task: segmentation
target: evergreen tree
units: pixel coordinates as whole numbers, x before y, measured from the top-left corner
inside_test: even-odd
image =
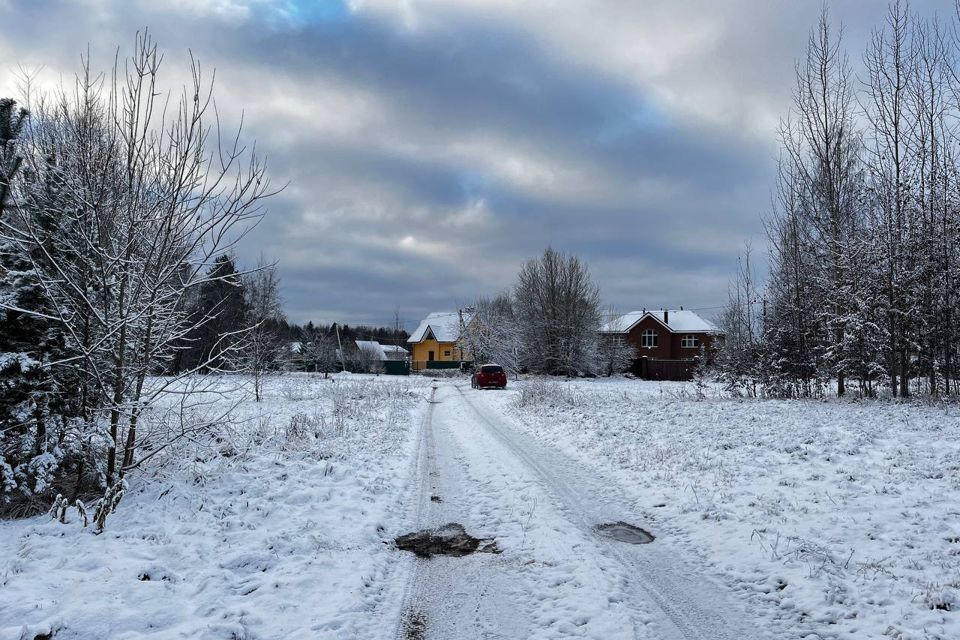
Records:
[[[0,444],[3,460],[0,464],[0,501],[15,497],[33,499],[43,496],[53,490],[51,478],[55,475],[64,458],[62,425],[67,413],[63,401],[69,394],[56,394],[56,385],[49,369],[50,360],[63,352],[63,339],[51,322],[43,317],[49,310],[49,303],[28,253],[29,249],[13,239],[13,230],[19,228],[21,216],[31,214],[22,172],[24,158],[20,149],[28,114],[12,100],[4,99],[0,101],[0,231],[5,239],[0,242],[0,297],[4,306],[0,311]],[[49,232],[53,222],[48,220],[45,231]]]
[[[238,347],[245,331],[249,326],[248,321],[250,309],[246,299],[243,278],[236,266],[235,257],[224,255],[216,258],[208,270],[207,280],[200,286],[192,313],[194,328],[187,337],[178,359],[179,371],[188,371],[196,369],[201,372],[207,372],[232,369],[239,356]]]

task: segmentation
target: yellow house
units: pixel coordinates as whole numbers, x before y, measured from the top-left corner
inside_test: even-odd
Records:
[[[440,312],[430,313],[420,324],[408,340],[411,354],[411,369],[416,371],[428,368],[458,368],[461,362],[471,360],[468,353],[463,350],[460,340],[462,330],[471,319],[471,314],[459,310],[458,312]]]

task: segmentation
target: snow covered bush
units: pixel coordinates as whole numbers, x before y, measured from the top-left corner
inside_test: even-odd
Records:
[[[276,386],[279,390],[280,395],[286,400],[294,402],[298,402],[317,398],[321,394],[317,384],[323,384],[319,379],[313,376],[299,375],[292,375],[283,376],[278,382]]]
[[[956,581],[948,584],[930,583],[922,587],[922,596],[925,606],[931,610],[952,611],[960,604],[960,597],[957,596],[960,591],[960,581]]]
[[[302,443],[310,437],[315,440],[321,437],[325,421],[322,415],[318,414],[308,414],[303,412],[299,412],[292,415],[289,423],[286,429],[285,435],[287,440],[292,443]]]
[[[516,401],[517,406],[526,408],[533,407],[577,407],[580,403],[579,394],[567,383],[535,377],[518,385],[519,392]]]

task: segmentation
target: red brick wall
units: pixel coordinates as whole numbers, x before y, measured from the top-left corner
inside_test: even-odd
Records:
[[[672,335],[672,358],[679,359],[684,359],[697,357],[700,351],[700,347],[687,348],[681,347],[681,342],[684,335],[695,335],[699,338],[700,344],[704,346],[707,352],[709,352],[713,342],[714,336],[702,333],[677,333]]]
[[[670,332],[660,323],[655,320],[651,317],[646,317],[633,328],[627,335],[627,340],[633,344],[636,349],[637,357],[646,357],[666,359],[672,358],[672,344]],[[658,334],[658,345],[654,348],[646,348],[641,346],[641,336],[643,331],[648,329],[655,330]]]
[[[672,333],[660,323],[651,317],[647,317],[635,326],[627,335],[627,340],[636,347],[637,357],[645,357],[664,359],[684,359],[696,357],[699,353],[699,347],[689,348],[680,347],[683,335],[692,335],[688,333]],[[658,345],[654,348],[646,348],[641,346],[641,338],[642,332],[648,328],[658,333]],[[709,350],[715,337],[708,334],[699,333],[700,342]]]

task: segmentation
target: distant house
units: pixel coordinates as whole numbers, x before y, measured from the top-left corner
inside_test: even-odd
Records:
[[[694,360],[699,354],[702,345],[708,353],[723,334],[717,326],[692,311],[681,309],[676,310],[633,311],[618,317],[601,327],[600,333],[611,339],[624,339],[635,347],[637,356],[633,370],[642,377],[656,379],[689,379],[693,372]]]
[[[395,375],[407,375],[409,371],[407,360],[408,351],[400,346],[392,345],[383,345],[377,341],[363,340],[354,340],[352,344],[348,342],[344,344],[343,351],[336,349],[336,356],[338,364],[345,370],[356,373],[385,373]]]
[[[472,313],[461,310],[456,312],[434,312],[424,318],[408,340],[411,350],[411,366],[414,371],[425,369],[457,368],[464,362],[473,360],[463,349],[460,341],[463,329],[471,321]]]
[[[405,360],[409,355],[409,351],[398,345],[381,345],[385,358],[385,360]]]
[[[396,345],[384,345],[377,341],[356,340],[355,343],[358,350],[368,352],[372,354],[378,359],[382,361],[395,360],[405,360],[409,352],[405,349]]]

